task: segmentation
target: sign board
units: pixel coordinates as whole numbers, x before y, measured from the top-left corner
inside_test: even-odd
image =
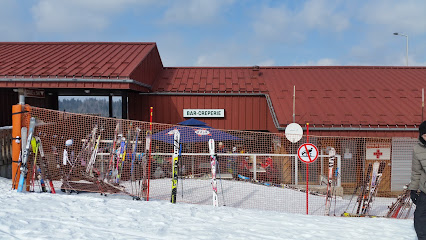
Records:
[[[391,158],[391,145],[388,143],[367,143],[366,146],[366,160],[390,160]]]
[[[317,159],[319,154],[318,149],[316,146],[310,143],[305,143],[300,146],[297,152],[298,156],[301,161],[306,163],[308,164],[313,162]]]
[[[197,134],[199,136],[204,136],[206,135],[211,136],[211,134],[209,130],[205,128],[201,129],[195,130],[195,134]]]
[[[285,130],[285,135],[288,140],[293,143],[297,142],[302,138],[303,134],[303,130],[301,126],[299,124],[295,123],[292,123],[288,125]]]
[[[45,98],[45,94],[44,90],[38,89],[24,89],[24,96],[27,97],[41,98]]]
[[[225,110],[223,109],[183,109],[183,114],[185,118],[189,118],[201,117],[205,118],[206,117],[213,117],[224,118],[224,114]]]

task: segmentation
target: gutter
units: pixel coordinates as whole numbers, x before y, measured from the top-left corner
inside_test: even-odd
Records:
[[[88,79],[86,78],[0,78],[0,82],[59,82],[80,83],[117,83],[134,84],[151,90],[153,86],[143,83],[130,79],[114,79],[92,78]]]
[[[152,93],[138,93],[141,95],[150,95],[187,96],[265,96],[271,115],[272,119],[277,130],[281,131],[285,131],[286,127],[281,127],[279,123],[272,104],[269,94],[263,93],[196,93],[174,92],[156,92]],[[313,127],[311,126],[309,129],[313,131],[381,131],[392,132],[390,131],[397,132],[407,132],[418,131],[418,128],[398,127],[377,128],[373,127]],[[307,128],[301,127],[305,130]]]

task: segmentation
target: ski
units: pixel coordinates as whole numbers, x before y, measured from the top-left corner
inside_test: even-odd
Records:
[[[123,153],[125,153],[124,149],[125,147],[125,140],[126,142],[125,136],[124,138],[122,134],[119,134],[119,139],[120,137],[121,141],[118,153],[117,160],[116,168],[115,168],[113,173],[115,180],[116,183],[118,184],[120,180],[120,177],[119,170],[122,164],[121,162],[125,160],[121,160],[124,159]]]
[[[22,165],[22,159],[25,146],[27,139],[27,132],[28,132],[26,127],[22,127],[21,130],[21,148],[19,156],[18,167],[18,169],[15,174],[13,182],[13,189],[17,189],[18,187],[19,178],[20,174],[20,169]]]
[[[120,172],[120,176],[122,179],[123,175],[123,168],[126,173],[126,171],[124,167],[126,158],[126,155],[129,159],[130,157],[131,152],[132,132],[132,123],[130,123],[130,127],[128,129],[127,141],[126,142],[124,152],[124,156],[121,167]]]
[[[42,192],[46,192],[46,188],[44,183],[44,179],[41,176],[41,170],[39,171],[37,164],[37,160],[39,147],[38,143],[35,137],[33,137],[31,141],[32,150],[34,154],[33,173],[32,180],[31,178],[32,186],[32,191],[36,192],[35,191],[35,187],[36,175],[38,179],[42,189]],[[40,174],[40,175],[38,174],[39,172]]]
[[[367,184],[367,191],[366,191],[362,207],[361,211],[361,215],[362,214],[366,215],[369,209],[368,204],[371,197],[373,190],[374,192],[375,183],[377,176],[380,163],[378,162],[374,162],[372,165],[372,170],[370,180]]]
[[[119,128],[119,124],[117,121],[116,127],[114,133],[114,137],[113,141],[112,148],[110,151],[111,156],[110,159],[108,170],[108,180],[110,180],[112,179],[112,175],[114,163],[115,150],[118,136],[117,136]]]
[[[180,142],[180,132],[177,130],[175,130],[174,133],[174,149],[173,153],[172,172],[172,188],[171,199],[171,203],[176,203],[177,192],[178,172],[178,161]]]
[[[382,178],[383,172],[386,165],[386,163],[384,162],[375,162],[373,165],[373,172],[370,187],[370,191],[366,205],[366,206],[365,210],[363,214],[368,214],[369,210],[371,209],[371,205],[375,196],[377,193],[380,182]]]
[[[145,147],[145,151],[142,156],[142,198],[145,200],[147,200],[148,194],[148,173],[147,169],[149,157],[149,152],[151,144],[151,132],[148,132],[146,138]]]
[[[135,190],[136,188],[137,187],[133,188],[133,185],[135,185],[136,187],[135,174],[134,164],[137,153],[137,149],[138,141],[139,134],[141,130],[137,127],[136,126],[136,130],[135,139],[133,145],[132,153],[131,166],[131,178],[132,192],[134,188]]]
[[[135,140],[133,144],[132,158],[131,161],[131,177],[132,181],[135,181],[134,174],[134,163],[137,151],[138,137],[141,130],[140,128],[136,128],[136,131]]]
[[[328,174],[327,189],[326,196],[325,211],[325,215],[329,215],[331,205],[332,197],[332,190],[333,176],[333,172],[335,156],[336,153],[334,148],[331,148],[329,151],[329,165]]]
[[[86,166],[89,164],[85,161],[88,159],[90,160],[91,154],[94,149],[96,138],[96,134],[99,126],[95,125],[91,132],[91,138],[89,135],[89,138],[87,140],[87,145],[85,149],[85,151],[83,151],[83,156],[84,162],[82,162],[82,165]]]
[[[367,199],[367,195],[368,187],[370,180],[370,175],[372,171],[372,164],[370,163],[367,170],[364,181],[362,185],[361,193],[358,198],[358,205],[357,209],[356,214],[360,214],[361,208],[364,204],[364,203]]]
[[[208,144],[209,144],[209,148],[211,164],[212,181],[213,199],[213,206],[218,206],[217,184],[216,176],[217,158],[216,160],[215,150],[214,139],[209,139]]]
[[[412,204],[413,204],[410,197],[410,190],[408,190],[408,186],[407,184],[404,188],[403,192],[397,198],[396,202],[391,204],[393,205],[388,207],[389,209],[388,214],[387,212],[386,217],[393,218],[407,218],[410,214],[412,208]]]
[[[48,169],[48,165],[45,165],[45,161],[43,161],[44,156],[44,152],[41,140],[40,138],[36,136],[35,138],[38,146],[38,151],[40,154],[40,163],[41,175],[42,179],[44,179],[48,180],[48,183],[52,194],[54,194],[56,193],[54,188],[52,179],[51,178],[48,170],[46,172],[46,168]]]
[[[26,141],[21,164],[20,173],[20,177],[18,185],[18,192],[22,192],[23,191],[24,183],[26,178],[27,170],[28,172],[27,163],[30,152],[30,149],[31,141],[33,134],[35,126],[35,118],[33,117],[31,117],[30,121],[29,128]]]
[[[87,165],[86,169],[86,173],[87,173],[91,176],[93,176],[93,168],[96,161],[97,155],[99,149],[99,145],[102,133],[102,128],[101,130],[96,141],[96,143],[94,149],[93,149],[91,157],[89,163]]]
[[[340,216],[345,217],[360,217],[375,218],[379,218],[379,216],[370,215],[358,214],[354,214],[346,212],[345,212]]]
[[[243,180],[252,182],[258,184],[268,186],[273,186],[273,184],[266,182],[256,180],[249,178],[249,177],[238,174],[238,178],[239,178]],[[279,187],[283,187],[280,185],[275,185],[275,186]]]

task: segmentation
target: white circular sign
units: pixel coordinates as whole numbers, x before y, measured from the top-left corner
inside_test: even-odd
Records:
[[[299,124],[295,123],[288,124],[285,130],[285,135],[288,140],[293,143],[295,143],[297,142],[302,138],[303,134],[303,130],[301,126]]]
[[[311,163],[315,161],[318,157],[318,149],[314,144],[308,143],[302,144],[299,148],[297,153],[300,160],[306,163]]]

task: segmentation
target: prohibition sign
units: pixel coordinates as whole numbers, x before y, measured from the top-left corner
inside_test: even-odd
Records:
[[[297,152],[299,159],[303,162],[308,164],[314,162],[318,157],[318,150],[316,146],[310,143],[305,143],[300,146]]]

